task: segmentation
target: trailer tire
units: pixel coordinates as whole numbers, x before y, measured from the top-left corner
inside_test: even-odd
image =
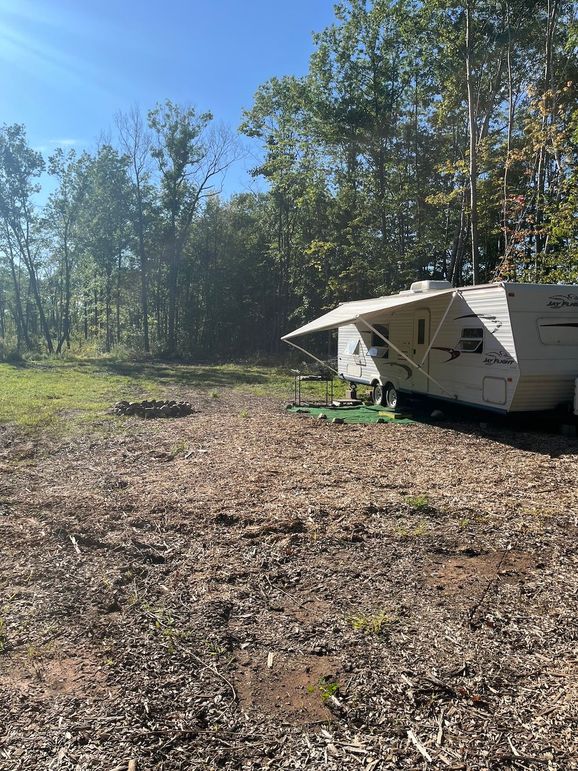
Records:
[[[399,403],[399,396],[397,390],[391,382],[387,382],[383,389],[383,399],[382,404],[390,409],[394,410],[398,407]]]
[[[385,406],[385,387],[378,383],[373,386],[372,398],[373,404],[377,406]]]

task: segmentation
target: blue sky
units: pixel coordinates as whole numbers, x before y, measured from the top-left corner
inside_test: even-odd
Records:
[[[91,149],[103,134],[112,130],[114,114],[137,103],[143,110],[166,98],[213,112],[215,119],[236,128],[240,124],[242,108],[250,106],[257,86],[273,76],[305,73],[312,48],[312,33],[326,27],[333,19],[333,0],[155,0],[0,0],[0,64],[2,72],[0,95],[0,123],[25,123],[31,144],[47,154],[57,145]],[[247,190],[253,184],[245,170],[255,163],[249,156],[230,170],[224,192]]]

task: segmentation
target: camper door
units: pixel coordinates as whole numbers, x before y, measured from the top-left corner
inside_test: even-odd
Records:
[[[421,364],[423,358],[428,348],[430,340],[430,312],[426,308],[418,311],[414,312],[413,321],[413,337],[412,358],[417,364]],[[411,384],[416,391],[427,392],[429,380],[421,371],[416,368],[412,368]],[[429,355],[422,365],[424,370],[429,372]]]

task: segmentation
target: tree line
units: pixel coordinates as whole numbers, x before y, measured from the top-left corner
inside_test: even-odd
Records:
[[[135,108],[116,116],[114,139],[100,142],[92,153],[59,148],[46,159],[29,144],[24,125],[3,125],[0,132],[0,353],[39,351],[61,353],[72,347],[108,351],[121,345],[132,351],[217,359],[277,353],[280,335],[341,301],[390,293],[422,278],[448,279],[455,285],[493,281],[578,282],[578,29],[575,3],[562,0],[469,0],[461,3],[438,0],[348,0],[335,5],[335,22],[317,35],[307,74],[272,79],[260,87],[238,130],[260,146],[260,161],[252,173],[266,181],[266,192],[234,194],[226,200],[219,194],[223,176],[238,152],[238,135],[214,124],[213,115],[167,101],[143,114]],[[50,193],[42,206],[37,203],[45,175],[51,176]]]

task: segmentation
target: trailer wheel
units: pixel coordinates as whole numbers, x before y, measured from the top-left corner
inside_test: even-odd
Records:
[[[373,404],[377,406],[385,406],[385,388],[381,384],[377,383],[373,388],[372,396]]]
[[[398,393],[395,387],[392,383],[387,383],[384,388],[384,399],[382,403],[389,408],[394,410],[398,407],[399,399]]]

